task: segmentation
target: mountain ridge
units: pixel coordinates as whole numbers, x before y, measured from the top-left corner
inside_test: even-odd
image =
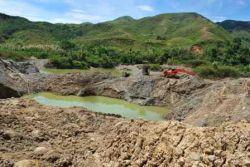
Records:
[[[243,40],[245,45],[250,45],[250,21],[242,21],[230,20],[226,20],[222,22],[218,22],[217,24],[225,29],[231,33],[234,38],[239,38]]]
[[[10,45],[15,45],[19,44],[24,45],[45,44],[51,44],[55,45],[62,40],[70,40],[78,44],[101,43],[108,45],[114,44],[125,47],[135,45],[145,46],[148,42],[153,45],[166,46],[176,45],[179,46],[191,46],[199,42],[209,40],[222,40],[220,41],[230,40],[230,36],[229,33],[203,16],[197,13],[169,13],[146,17],[139,19],[135,19],[129,16],[120,17],[114,20],[95,24],[90,23],[74,24],[54,24],[47,22],[33,22],[21,17],[14,17],[3,14],[0,15],[5,18],[0,21],[0,35],[2,39],[2,43]],[[33,36],[37,38],[32,38]]]

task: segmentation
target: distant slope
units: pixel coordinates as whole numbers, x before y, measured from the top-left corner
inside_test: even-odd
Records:
[[[240,21],[230,20],[226,20],[222,22],[219,22],[218,25],[219,25],[226,29],[226,30],[233,31],[246,31],[250,32],[250,21]]]
[[[221,26],[225,29],[229,31],[233,34],[234,37],[239,37],[243,39],[247,42],[250,43],[250,21],[237,21],[231,20],[227,20],[222,22],[216,23]]]
[[[227,40],[231,40],[230,34],[222,28],[197,13],[175,13],[171,14],[163,14],[152,17],[147,17],[137,20],[136,20],[129,16],[121,17],[112,21],[95,24],[88,23],[80,24],[54,24],[43,22],[32,22],[24,18],[18,17],[14,17],[3,14],[0,14],[0,43],[4,45],[13,46],[25,46],[48,45],[57,45],[62,40],[71,40],[79,45],[94,44],[126,47],[165,46],[190,46],[202,41],[215,40],[219,40],[223,41]]]

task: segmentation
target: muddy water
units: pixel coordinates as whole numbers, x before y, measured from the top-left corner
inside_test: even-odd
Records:
[[[41,93],[33,95],[28,97],[34,99],[41,104],[50,106],[65,107],[72,107],[76,106],[79,107],[83,107],[91,111],[104,113],[117,114],[127,118],[134,119],[155,120],[159,121],[160,120],[164,120],[164,116],[168,111],[169,110],[165,107],[143,106],[142,106],[117,99],[105,97],[95,96],[84,97],[70,96],[62,96],[56,95],[52,93]]]

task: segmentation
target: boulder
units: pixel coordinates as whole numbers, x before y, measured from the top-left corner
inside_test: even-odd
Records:
[[[43,147],[37,147],[34,151],[35,154],[38,155],[43,155],[51,150],[49,149],[51,148]]]
[[[32,167],[36,166],[36,165],[35,161],[31,160],[23,160],[16,162],[14,165],[14,167]]]
[[[15,90],[0,83],[0,99],[3,99],[11,97],[19,97],[20,96],[19,92]]]
[[[20,63],[16,63],[15,68],[16,66],[17,70],[24,74],[38,73],[39,71],[38,69],[33,63],[29,62],[18,62]]]
[[[14,97],[19,97],[23,94],[27,92],[28,92],[28,84],[25,79],[25,75],[21,74],[19,70],[15,68],[15,65],[13,65],[13,62],[0,59],[0,99],[2,99]]]

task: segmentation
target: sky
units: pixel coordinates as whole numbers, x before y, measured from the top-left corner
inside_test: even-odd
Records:
[[[114,19],[123,16],[131,16],[136,19],[148,16],[152,16],[163,13],[190,12],[196,12],[206,17],[215,22],[221,21],[229,19],[236,20],[245,20],[250,21],[250,0],[0,0],[0,13],[3,13],[15,16],[21,16],[33,21],[46,21],[54,23],[78,23],[89,22],[96,23]]]

